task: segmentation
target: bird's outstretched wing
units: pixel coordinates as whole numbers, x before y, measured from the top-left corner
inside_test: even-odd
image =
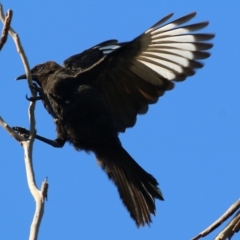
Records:
[[[199,33],[193,34],[193,32],[201,29],[207,26],[209,22],[203,22],[187,25],[183,25],[194,17],[197,13],[192,13],[171,22],[164,24],[173,14],[166,16],[141,35],[132,41],[120,44],[115,40],[108,41],[98,45],[78,55],[71,57],[65,61],[65,66],[74,66],[75,69],[80,68],[79,73],[75,76],[78,78],[86,79],[97,88],[104,98],[117,122],[119,131],[125,131],[126,128],[131,127],[135,124],[137,114],[143,114],[147,112],[148,108],[148,104],[156,103],[159,97],[167,90],[172,89],[174,85],[172,81],[183,81],[189,76],[194,75],[196,69],[204,66],[199,60],[207,58],[211,55],[205,51],[209,49],[214,45],[205,42],[214,37],[214,34],[205,34]]]

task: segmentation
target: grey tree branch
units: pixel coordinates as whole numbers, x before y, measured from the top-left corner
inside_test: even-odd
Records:
[[[20,142],[24,141],[24,137],[23,137],[18,134],[5,122],[1,116],[0,117],[0,125],[14,138],[19,142],[22,143]]]
[[[30,124],[30,133],[29,138],[25,138],[25,137],[18,134],[0,117],[0,125],[14,138],[23,145],[24,153],[25,167],[26,171],[27,179],[28,186],[33,197],[36,203],[35,213],[32,222],[29,236],[29,240],[36,240],[37,238],[40,225],[44,210],[44,205],[45,201],[44,201],[47,195],[48,184],[46,180],[42,183],[42,189],[38,191],[35,181],[34,168],[33,170],[32,157],[33,144],[35,137],[36,133],[35,126],[36,123],[34,114],[35,106],[35,102],[30,102],[28,111]],[[18,52],[21,58],[26,74],[28,81],[29,86],[32,86],[32,79],[27,58],[25,54],[19,38],[17,33],[12,29],[9,21],[9,26],[7,26],[9,34],[11,35],[15,43]],[[8,22],[5,18],[2,5],[0,3],[0,18],[3,23]],[[30,88],[33,97],[36,97],[36,93],[34,89]],[[10,9],[9,12],[13,12]]]
[[[220,240],[231,239],[233,235],[239,231],[240,227],[240,211],[237,212],[237,213],[224,229],[219,233],[215,239],[216,240]]]
[[[222,223],[228,219],[239,209],[240,209],[240,199],[239,199],[219,218],[212,224],[210,226],[195,237],[191,240],[197,240],[208,235],[209,234],[222,224]],[[228,238],[229,240],[234,234],[234,233],[238,232],[240,228],[240,211],[238,211],[238,212],[224,229],[219,233],[215,239],[216,240],[224,240]]]

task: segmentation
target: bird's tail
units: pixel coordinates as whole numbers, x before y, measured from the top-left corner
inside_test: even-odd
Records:
[[[158,183],[155,178],[138,165],[134,160],[121,145],[115,147],[110,150],[101,150],[95,152],[98,162],[108,175],[108,177],[116,184],[121,198],[130,213],[131,217],[136,221],[137,226],[148,224],[151,222],[151,213],[155,215],[155,199],[163,200],[162,193],[158,187]]]

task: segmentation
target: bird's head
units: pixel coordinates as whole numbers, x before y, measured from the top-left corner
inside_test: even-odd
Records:
[[[50,61],[48,62],[44,62],[46,63],[36,65],[36,66],[31,69],[32,80],[41,86],[44,80],[45,81],[46,81],[50,75],[55,73],[57,70],[62,68],[61,66],[54,62]],[[16,78],[16,80],[27,79],[26,73]]]

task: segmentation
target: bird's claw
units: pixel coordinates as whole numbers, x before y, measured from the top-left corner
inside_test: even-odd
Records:
[[[26,99],[29,101],[34,102],[38,100],[42,100],[43,99],[41,95],[43,93],[42,88],[41,88],[35,83],[33,83],[33,85],[28,86],[33,90],[40,94],[40,96],[34,97],[28,97],[26,94]]]
[[[19,134],[24,137],[27,138],[29,137],[29,130],[24,129],[26,128],[19,127],[15,126],[17,127],[13,127],[12,129]]]
[[[28,87],[34,90],[39,93],[42,93],[42,88],[41,88],[35,83],[32,84],[34,85],[31,85]]]
[[[35,102],[35,101],[42,100],[42,97],[41,96],[33,97],[28,97],[27,95],[25,96],[28,101]]]

